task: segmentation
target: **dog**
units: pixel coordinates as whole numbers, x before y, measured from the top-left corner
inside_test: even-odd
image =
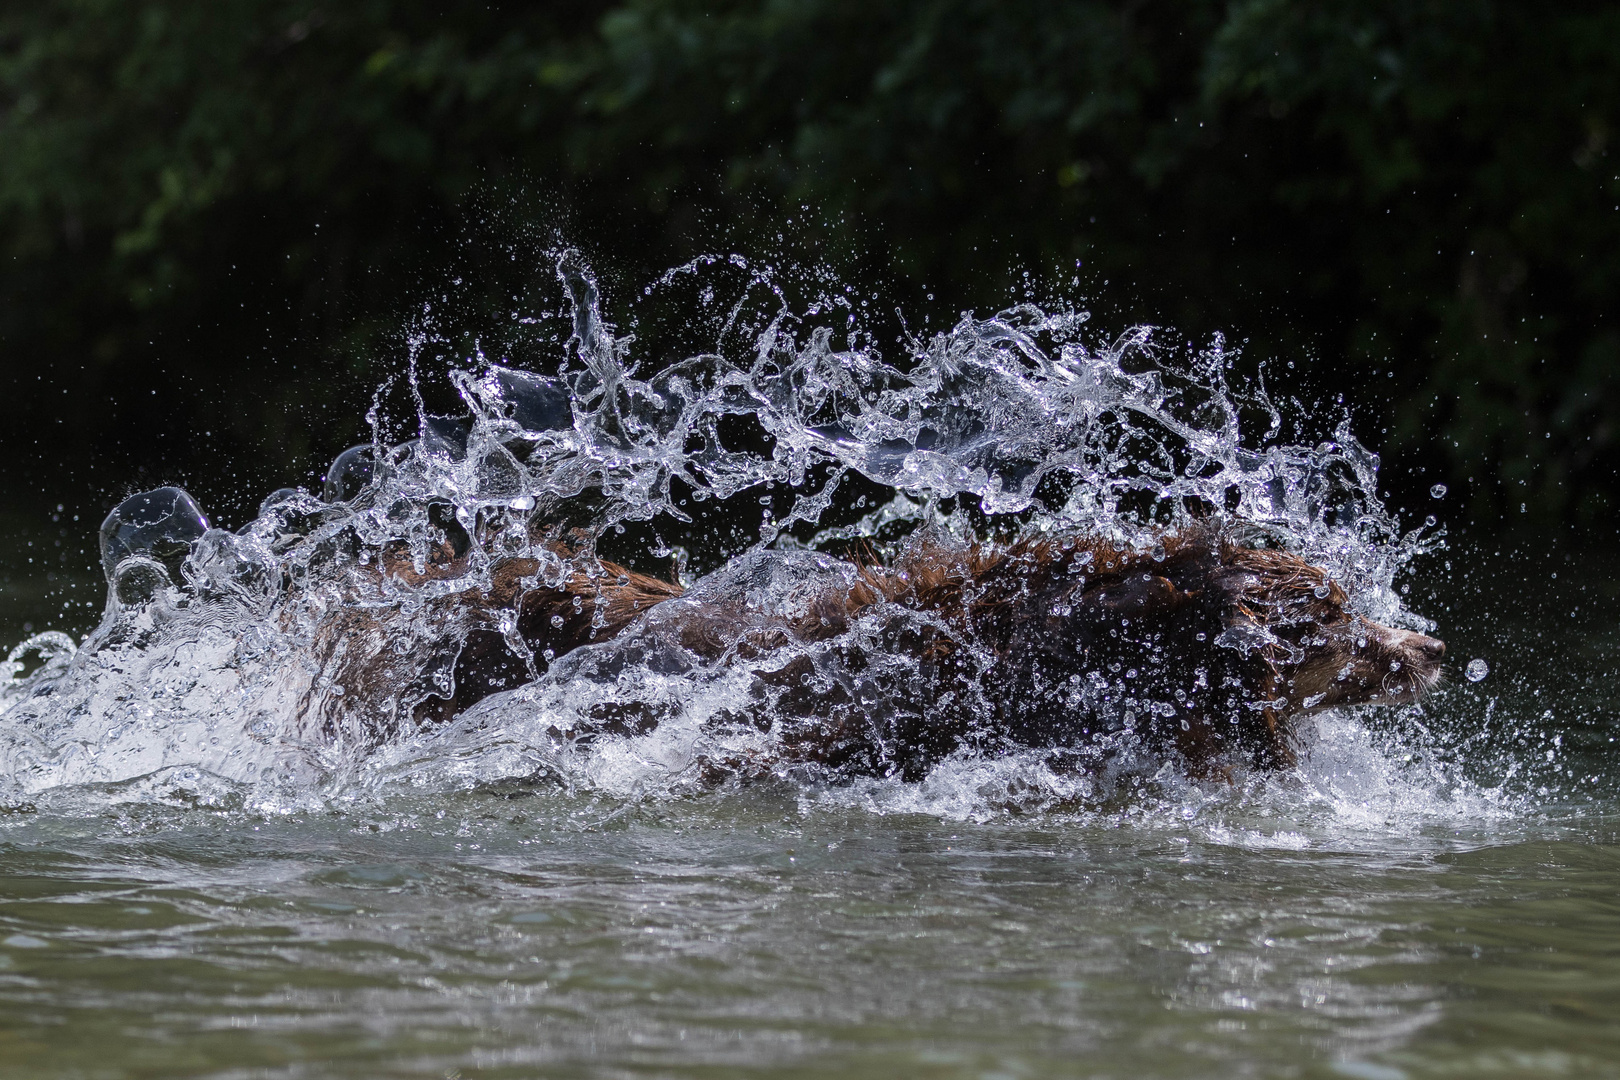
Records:
[[[1004,543],[953,540],[933,533],[911,539],[892,562],[838,560],[805,552],[758,552],[754,568],[791,584],[787,598],[724,573],[688,589],[579,552],[552,538],[537,557],[493,559],[476,585],[458,589],[472,557],[447,541],[422,561],[397,545],[378,560],[375,573],[407,591],[435,586],[412,614],[413,636],[402,642],[391,623],[402,618],[388,603],[340,606],[317,626],[313,639],[320,684],[342,689],[305,698],[306,723],[346,738],[379,741],[447,722],[494,694],[531,684],[574,653],[634,649],[684,671],[747,670],[749,703],[717,712],[705,724],[765,734],[768,755],[705,760],[711,777],[807,765],[834,779],[876,775],[918,780],[945,756],[1042,749],[1086,766],[1125,743],[1178,760],[1195,776],[1243,766],[1278,771],[1296,764],[1299,718],[1333,707],[1414,702],[1438,685],[1446,646],[1436,638],[1375,623],[1348,610],[1349,595],[1327,572],[1294,554],[1245,543],[1217,525],[1194,522],[1140,551],[1088,535],[1039,535]],[[607,737],[647,735],[668,717],[668,703],[601,699],[552,735],[578,748]]]

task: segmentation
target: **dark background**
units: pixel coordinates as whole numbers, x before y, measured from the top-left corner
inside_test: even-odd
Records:
[[[1452,529],[1614,537],[1620,409],[1620,167],[1611,146],[1620,124],[1620,5],[1589,3],[1391,0],[1102,2],[947,0],[435,4],[374,0],[314,5],[273,0],[8,0],[0,9],[0,487],[7,529],[74,563],[104,510],[126,492],[179,480],[232,527],[274,486],[312,480],[334,453],[361,438],[373,387],[403,367],[410,321],[431,300],[445,349],[507,350],[512,308],[556,304],[545,248],[561,238],[584,249],[621,305],[665,269],[708,250],[829,268],[859,291],[940,323],[1005,306],[1028,271],[1040,294],[1076,297],[1110,330],[1148,320],[1197,342],[1223,331],[1280,391],[1329,408],[1342,393],[1364,441],[1382,451],[1392,500],[1422,515],[1435,480],[1451,485],[1443,514]]]

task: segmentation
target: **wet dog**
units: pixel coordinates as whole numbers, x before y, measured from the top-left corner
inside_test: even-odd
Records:
[[[712,774],[811,765],[834,777],[902,775],[913,780],[953,752],[996,754],[1034,747],[1087,760],[1087,754],[1127,744],[1180,760],[1197,775],[1244,763],[1262,770],[1294,764],[1298,718],[1336,706],[1414,702],[1438,684],[1445,646],[1435,638],[1374,623],[1347,610],[1348,595],[1325,571],[1290,553],[1241,544],[1211,525],[1164,535],[1151,551],[1116,550],[1113,544],[1085,536],[1042,537],[1001,544],[914,539],[891,564],[855,564],[802,553],[763,553],[759,559],[812,560],[782,576],[797,583],[790,603],[720,576],[691,590],[599,560],[511,558],[493,562],[483,585],[426,598],[413,624],[436,629],[407,647],[388,634],[386,608],[357,608],[324,623],[315,650],[327,680],[345,692],[308,699],[322,726],[378,739],[448,720],[493,694],[530,683],[570,653],[635,646],[685,670],[746,669],[752,685],[746,707],[722,709],[706,723],[767,734],[769,755],[705,761]],[[633,700],[600,701],[554,735],[579,746],[608,735],[646,735],[667,717],[667,706]],[[386,555],[379,571],[408,586],[456,580],[466,558],[445,548],[425,565]]]

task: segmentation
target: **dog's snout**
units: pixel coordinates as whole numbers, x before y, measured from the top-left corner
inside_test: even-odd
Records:
[[[1445,655],[1446,647],[1442,640],[1416,632],[1392,629],[1387,631],[1385,639],[1389,647],[1403,653],[1414,662],[1438,664]]]
[[[1444,657],[1446,650],[1445,643],[1439,639],[1423,635],[1413,635],[1410,643],[1420,654],[1433,661],[1439,661]]]

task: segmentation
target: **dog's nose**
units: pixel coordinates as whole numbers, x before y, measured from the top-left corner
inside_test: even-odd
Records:
[[[1423,655],[1430,660],[1437,661],[1443,658],[1446,650],[1445,644],[1442,640],[1422,635],[1414,635],[1411,644]]]

